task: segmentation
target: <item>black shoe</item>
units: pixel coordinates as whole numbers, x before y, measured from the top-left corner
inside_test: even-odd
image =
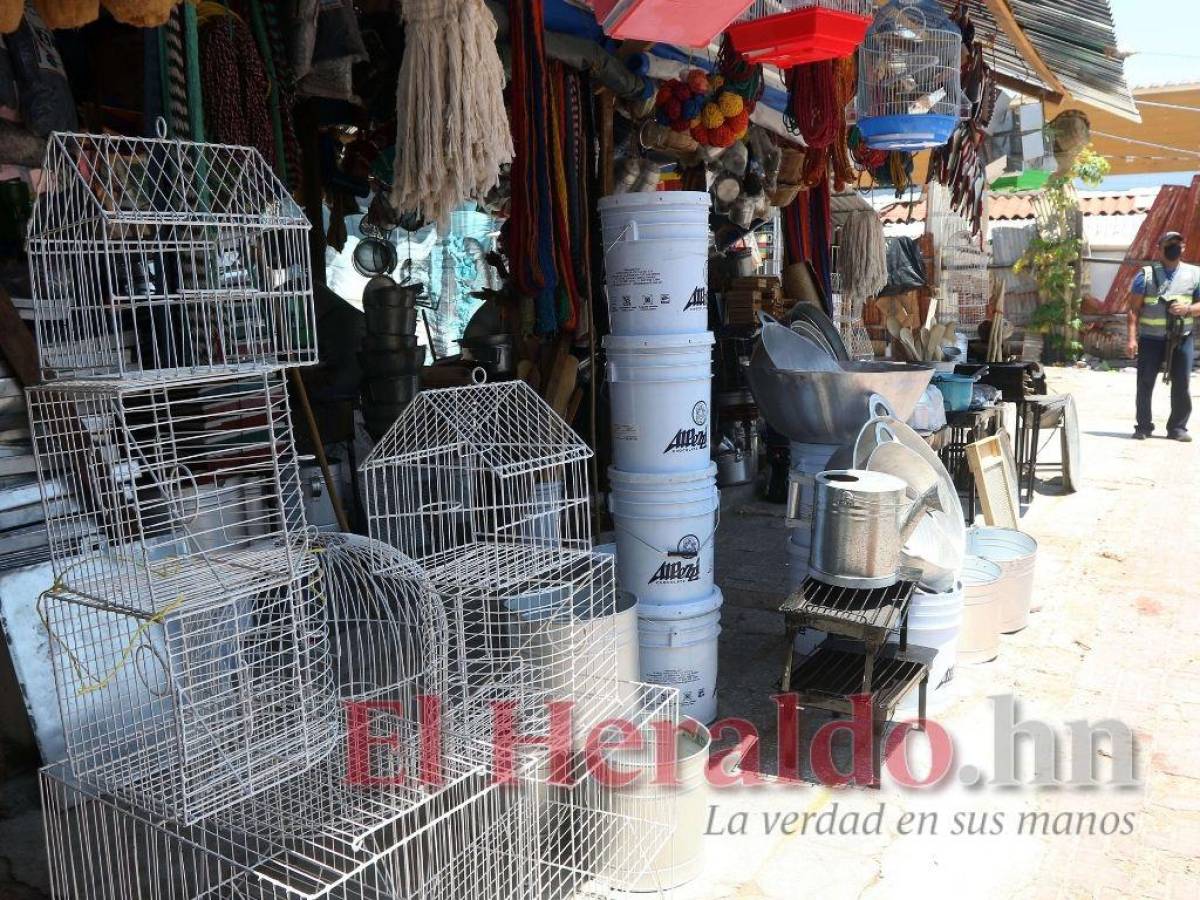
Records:
[[[1132,439],[1139,441],[1147,440],[1148,436],[1146,433],[1139,431],[1135,431],[1132,436]]]
[[[1173,440],[1185,443],[1192,442],[1192,436],[1185,431],[1180,431],[1168,435],[1169,438]]]

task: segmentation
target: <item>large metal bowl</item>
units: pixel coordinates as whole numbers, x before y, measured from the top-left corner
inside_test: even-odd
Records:
[[[748,370],[749,383],[762,415],[773,428],[793,442],[829,444],[852,444],[864,424],[879,411],[871,409],[873,397],[880,397],[889,404],[897,418],[907,421],[935,372],[932,365],[879,362],[839,362],[840,371],[822,372],[789,371],[775,368],[765,353],[755,352]]]

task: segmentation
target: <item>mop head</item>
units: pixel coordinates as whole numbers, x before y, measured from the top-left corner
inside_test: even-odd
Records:
[[[513,145],[502,93],[506,81],[495,43],[498,26],[482,0],[402,0],[402,15],[406,28],[406,47],[397,89],[397,141],[391,201],[396,210],[419,213],[425,220],[446,225],[454,207],[465,200],[481,200],[497,184],[501,166],[513,160]]]

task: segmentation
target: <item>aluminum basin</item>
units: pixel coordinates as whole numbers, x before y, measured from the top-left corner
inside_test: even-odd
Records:
[[[840,372],[791,371],[774,368],[764,353],[755,353],[748,371],[750,385],[761,413],[770,426],[793,442],[832,444],[850,444],[855,441],[861,428],[875,413],[869,406],[873,394],[881,397],[890,405],[896,418],[907,421],[935,372],[933,365],[880,362],[839,362]]]

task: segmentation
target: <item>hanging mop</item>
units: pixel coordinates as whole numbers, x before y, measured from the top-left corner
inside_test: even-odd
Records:
[[[391,201],[396,210],[420,213],[426,220],[448,225],[452,209],[464,200],[480,200],[497,184],[501,165],[512,160],[513,148],[503,97],[505,74],[495,46],[498,26],[482,0],[402,0],[406,45],[397,88],[397,140]]]

